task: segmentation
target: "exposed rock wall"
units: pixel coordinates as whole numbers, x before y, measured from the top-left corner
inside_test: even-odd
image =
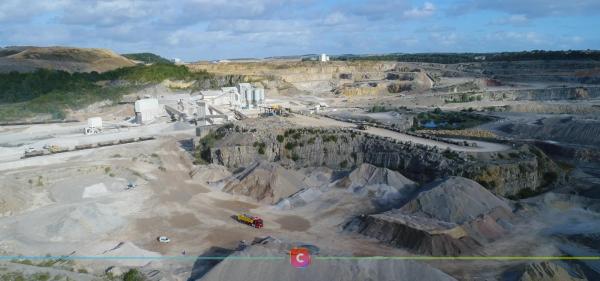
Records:
[[[467,154],[441,150],[431,147],[410,143],[403,143],[350,130],[338,129],[298,129],[288,131],[280,130],[258,131],[254,133],[237,133],[231,130],[219,145],[210,148],[206,153],[209,162],[217,163],[230,168],[244,167],[259,159],[270,161],[279,161],[282,166],[295,168],[325,166],[336,169],[347,169],[365,163],[398,171],[410,179],[420,182],[428,182],[441,177],[456,175],[474,179],[497,194],[504,196],[515,195],[524,189],[536,190],[549,184],[548,178],[559,179],[558,167],[539,150],[531,150],[527,145],[514,152],[515,158],[494,161],[490,160],[480,160]]]

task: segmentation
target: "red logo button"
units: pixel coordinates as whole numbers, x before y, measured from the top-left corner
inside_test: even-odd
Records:
[[[291,265],[297,268],[305,268],[310,265],[311,261],[309,250],[305,248],[292,248],[290,251],[290,261]]]

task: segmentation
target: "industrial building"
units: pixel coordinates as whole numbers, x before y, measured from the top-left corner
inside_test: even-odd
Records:
[[[240,97],[240,101],[239,106],[244,109],[254,108],[258,106],[263,104],[265,100],[264,89],[259,87],[254,86],[249,83],[239,83],[237,87],[238,92]]]
[[[319,56],[319,61],[324,62],[326,62],[330,60],[330,57],[324,53]]]
[[[136,123],[140,124],[144,124],[152,121],[156,118],[162,115],[163,110],[159,105],[158,100],[154,98],[149,98],[145,99],[136,100],[134,106],[135,115],[135,119]]]

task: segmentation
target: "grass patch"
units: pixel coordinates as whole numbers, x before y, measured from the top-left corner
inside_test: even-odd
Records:
[[[144,281],[145,279],[144,275],[136,269],[131,269],[123,275],[123,281]]]
[[[477,126],[494,120],[492,117],[485,116],[470,112],[445,112],[438,108],[432,111],[419,113],[414,119],[413,125],[413,129],[417,130],[424,129],[460,130]]]

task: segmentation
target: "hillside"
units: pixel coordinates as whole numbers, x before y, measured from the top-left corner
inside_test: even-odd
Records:
[[[3,48],[0,52],[0,73],[5,73],[13,71],[22,72],[31,72],[41,68],[45,69],[60,70],[70,72],[104,72],[115,69],[135,65],[132,61],[111,51],[106,49],[86,48],[54,47],[12,47],[8,48]]]
[[[151,53],[131,53],[129,54],[122,54],[123,57],[136,61],[137,61],[148,64],[159,63],[169,64],[173,63],[169,60],[165,58],[155,54]]]

